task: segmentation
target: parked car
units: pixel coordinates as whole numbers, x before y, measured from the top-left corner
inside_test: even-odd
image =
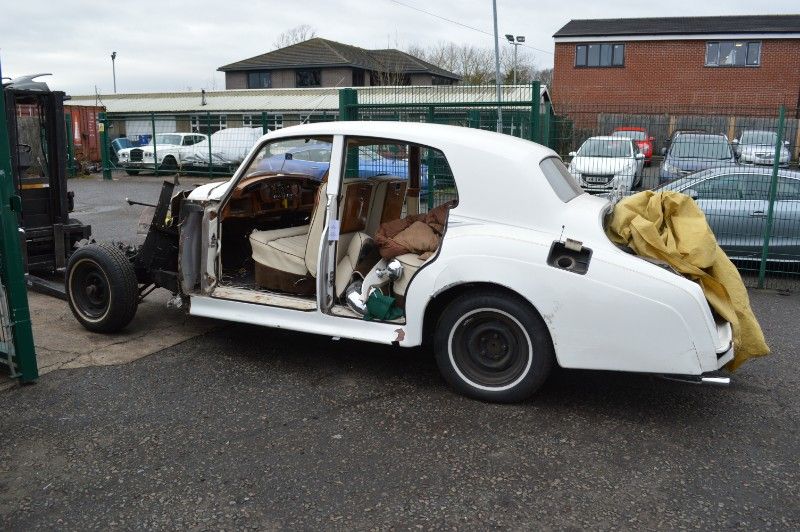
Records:
[[[641,185],[644,156],[638,149],[632,140],[626,137],[606,136],[596,136],[588,139],[582,144],[578,151],[569,153],[571,158],[569,170],[581,187],[588,192],[595,193],[607,193],[621,188],[624,193],[628,193],[635,187]]]
[[[725,135],[689,132],[677,132],[672,136],[668,149],[664,149],[664,159],[660,169],[659,182],[664,183],[705,169],[736,164],[734,154],[730,143]]]
[[[207,136],[199,133],[166,133],[155,135],[155,142],[151,139],[146,146],[125,148],[118,151],[119,165],[125,169],[129,175],[135,175],[144,170],[155,170],[157,165],[159,171],[176,171],[183,165],[185,156],[191,151],[191,147],[207,139]]]
[[[640,152],[644,154],[644,164],[647,166],[651,165],[654,148],[655,137],[648,135],[646,128],[627,126],[625,127],[618,127],[613,130],[612,136],[624,138],[628,138],[634,141]]]
[[[777,139],[777,133],[773,131],[753,130],[744,130],[741,134],[739,139],[734,139],[733,143],[736,156],[738,160],[741,164],[774,165],[774,161]],[[779,162],[780,166],[788,166],[790,160],[789,145],[789,141],[785,140],[781,148]]]
[[[129,150],[134,147],[133,143],[128,138],[124,137],[120,137],[111,141],[110,145],[109,154],[111,161],[115,164],[119,164],[119,158],[118,153],[122,150]]]
[[[677,191],[688,195],[694,199],[705,214],[719,244],[732,259],[760,259],[764,241],[765,227],[767,220],[772,169],[753,167],[726,167],[706,170],[668,183],[656,189]],[[778,172],[768,259],[780,262],[782,257],[800,255],[800,173],[783,170]]]
[[[183,167],[191,171],[207,171],[210,167],[214,170],[225,172],[233,172],[239,165],[256,142],[263,134],[262,128],[241,127],[243,128],[228,128],[215,132],[211,136],[193,145],[186,153],[183,158]]]
[[[553,366],[695,376],[719,369],[734,358],[730,324],[714,316],[699,284],[616,246],[607,237],[602,222],[612,206],[608,200],[583,193],[553,150],[522,139],[475,129],[433,124],[379,121],[314,123],[280,129],[260,138],[231,179],[172,194],[174,185],[165,181],[144,245],[129,252],[108,244],[87,244],[74,252],[65,273],[69,306],[82,326],[101,333],[120,330],[133,319],[139,300],[149,286],[165,287],[175,294],[173,301],[193,315],[405,347],[418,346],[430,338],[442,376],[459,392],[488,401],[511,402],[527,398],[544,382]],[[350,177],[348,139],[409,145],[409,160],[423,160],[432,151],[445,163],[457,190],[457,199],[421,214],[419,196],[405,192],[419,187],[419,171],[413,165],[408,179]],[[260,175],[254,169],[259,157],[277,144],[295,143],[309,137],[332,144],[329,178],[322,183],[304,176]],[[428,244],[406,251],[413,234],[435,236]],[[405,226],[410,232],[390,236]]]

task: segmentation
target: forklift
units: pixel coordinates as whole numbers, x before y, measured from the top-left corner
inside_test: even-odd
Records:
[[[74,205],[74,194],[67,190],[67,143],[64,110],[65,93],[58,91],[51,91],[46,83],[34,79],[47,74],[36,74],[15,79],[3,84],[10,147],[14,188],[19,204],[13,206],[18,215],[21,245],[28,288],[65,299],[64,286],[47,279],[65,266],[77,243],[91,238],[91,226],[69,217]]]

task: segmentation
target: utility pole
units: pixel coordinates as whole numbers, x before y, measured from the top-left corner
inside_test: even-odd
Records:
[[[513,84],[516,85],[517,83],[517,57],[518,47],[522,45],[525,41],[525,36],[515,36],[511,34],[506,34],[505,36],[509,43],[514,46],[513,73]]]
[[[497,16],[497,0],[492,0],[493,12],[494,36],[495,58],[496,84],[497,114],[497,132],[501,133],[503,128],[501,101],[501,87],[500,70],[499,47],[498,27]]]
[[[117,54],[114,50],[111,55],[112,64],[113,86],[113,91],[116,95],[117,90],[116,87],[115,64],[115,59]]]

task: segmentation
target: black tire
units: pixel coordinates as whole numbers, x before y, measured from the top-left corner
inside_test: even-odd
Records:
[[[126,170],[126,173],[130,176],[135,176],[139,174],[141,172],[138,170]]]
[[[176,160],[172,155],[166,156],[159,167],[159,173],[175,173],[178,169],[178,165]]]
[[[72,254],[67,265],[65,276],[65,285],[69,306],[77,320],[88,330],[105,333],[117,332],[129,324],[137,311],[139,295],[138,285],[133,265],[120,249],[108,244],[89,244],[78,249]]]
[[[461,295],[450,303],[441,314],[434,335],[434,347],[437,363],[444,378],[455,390],[464,395],[481,400],[506,403],[517,402],[527,399],[544,383],[554,364],[554,350],[547,326],[539,315],[527,302],[503,292],[488,290],[477,290]]]

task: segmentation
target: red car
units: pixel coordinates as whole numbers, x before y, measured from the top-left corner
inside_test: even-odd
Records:
[[[612,136],[618,137],[629,138],[634,141],[645,157],[645,165],[650,165],[654,149],[654,137],[648,135],[646,128],[636,127],[617,127],[612,131]]]

